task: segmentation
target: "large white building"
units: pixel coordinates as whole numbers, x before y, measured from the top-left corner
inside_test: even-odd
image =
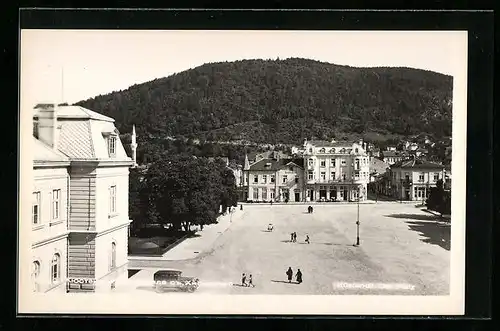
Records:
[[[367,186],[369,180],[369,156],[363,147],[363,142],[329,141],[314,140],[304,142],[304,148],[305,188],[307,201],[350,200],[366,200]]]
[[[41,292],[54,291],[77,292],[109,291],[119,286],[127,280],[127,251],[129,231],[128,201],[129,169],[136,162],[127,156],[118,135],[113,119],[78,106],[60,106],[46,104],[37,106],[34,118],[34,184],[32,196],[32,276],[33,290]]]
[[[331,141],[323,141],[315,140],[306,141],[301,149],[293,148],[294,158],[283,156],[276,152],[262,157],[257,157],[251,162],[246,158],[244,168],[244,183],[246,190],[246,200],[253,201],[349,201],[367,200],[367,185],[370,179],[370,157],[365,150],[363,142]]]

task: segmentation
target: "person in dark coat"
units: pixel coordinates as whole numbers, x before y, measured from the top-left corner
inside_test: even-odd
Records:
[[[240,210],[243,210],[243,205],[240,205]]]
[[[296,279],[297,283],[300,283],[298,284],[302,283],[302,274],[300,270],[301,269],[298,269],[296,275]]]
[[[240,285],[244,286],[247,286],[246,279],[246,275],[244,272],[242,275],[242,281],[241,279],[242,284]]]
[[[297,240],[297,235],[295,231],[293,234],[293,242],[296,242]]]
[[[290,266],[286,272],[287,278],[288,278],[288,282],[291,283],[293,275],[293,271],[292,270]]]
[[[290,242],[293,242],[294,238],[294,233],[293,232],[289,235],[291,236],[290,239],[291,237]]]

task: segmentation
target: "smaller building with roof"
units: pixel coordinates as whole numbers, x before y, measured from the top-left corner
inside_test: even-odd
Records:
[[[441,180],[445,181],[445,167],[441,164],[432,162],[415,157],[415,158],[408,160],[400,161],[392,165],[388,173],[388,179],[390,183],[390,191],[384,193],[400,200],[406,200],[414,201],[422,200],[423,203],[429,196],[431,188],[436,186],[437,181]]]

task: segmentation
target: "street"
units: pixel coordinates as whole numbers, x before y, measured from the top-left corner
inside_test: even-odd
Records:
[[[200,288],[194,293],[240,294],[306,294],[311,295],[348,294],[445,295],[449,294],[450,227],[448,223],[439,222],[436,217],[423,211],[411,204],[400,204],[396,202],[380,202],[376,204],[360,204],[360,246],[355,248],[357,209],[356,204],[334,204],[314,205],[314,214],[307,214],[307,205],[245,205],[241,217],[231,223],[228,229],[215,240],[211,248],[190,259],[175,261],[164,261],[162,267],[182,270],[184,275],[200,278]],[[152,275],[159,268],[145,268],[130,278],[131,288],[151,291]],[[288,283],[286,273],[289,266],[295,274],[299,267],[303,275],[303,284]],[[242,273],[252,274],[255,287],[240,286]],[[297,232],[297,242],[290,242],[290,232]],[[270,222],[275,227],[272,232],[266,231]],[[306,234],[310,237],[310,245],[304,242]]]

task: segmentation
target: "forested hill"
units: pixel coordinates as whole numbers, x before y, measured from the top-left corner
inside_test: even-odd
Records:
[[[452,77],[428,71],[406,68],[356,68],[296,58],[282,60],[249,60],[206,64],[171,76],[132,86],[128,89],[82,101],[77,104],[115,118],[118,129],[122,132],[130,132],[132,124],[136,124],[139,138],[151,137],[182,136],[213,140],[218,139],[228,140],[239,139],[260,142],[300,143],[305,138],[323,139],[351,134],[367,135],[372,134],[410,135],[423,133],[438,136],[451,136],[451,121]]]

